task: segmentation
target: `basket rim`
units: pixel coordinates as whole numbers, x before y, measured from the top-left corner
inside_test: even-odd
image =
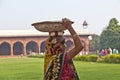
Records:
[[[40,24],[44,24],[48,23],[52,24],[57,23],[63,24],[62,23],[61,21],[41,21],[43,22],[38,22],[31,24],[32,26]]]

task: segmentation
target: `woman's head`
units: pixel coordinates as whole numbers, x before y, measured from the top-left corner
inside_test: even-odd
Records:
[[[64,44],[65,42],[65,38],[63,37],[64,31],[56,31],[52,32],[49,32],[49,39],[48,37],[49,41],[52,41],[52,43],[57,43],[58,42]]]
[[[48,53],[55,54],[59,54],[61,52],[65,52],[66,47],[65,44],[65,38],[64,38],[62,33],[64,32],[60,33],[59,31],[59,33],[55,32],[56,33],[50,32],[52,33],[48,33],[50,34],[46,42],[46,49]]]

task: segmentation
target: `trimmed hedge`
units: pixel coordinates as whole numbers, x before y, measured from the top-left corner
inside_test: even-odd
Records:
[[[120,54],[115,54],[102,56],[99,56],[95,54],[83,55],[78,55],[80,54],[76,55],[73,59],[73,60],[84,61],[95,62],[99,62],[112,63],[120,63]],[[29,55],[28,56],[28,57],[37,58],[42,58],[45,56],[42,54],[31,54]]]
[[[72,59],[76,60],[85,61],[89,61],[96,62],[98,57],[97,55],[78,55],[80,54],[77,55]]]
[[[116,54],[111,54],[113,55],[107,55],[103,57],[103,62],[112,63],[120,63],[120,55]]]
[[[103,56],[99,56],[94,54],[88,55],[78,55],[80,54],[77,55],[73,58],[74,60],[85,61],[98,62],[112,63],[120,63],[120,55],[118,54],[107,55]]]
[[[29,54],[28,57],[37,58],[43,58],[45,56],[42,54]]]
[[[87,57],[87,61],[89,61],[96,62],[98,58],[98,56],[96,55],[88,55]]]

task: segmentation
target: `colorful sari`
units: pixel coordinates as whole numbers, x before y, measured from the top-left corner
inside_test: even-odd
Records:
[[[79,78],[77,74],[74,66],[72,60],[68,61],[67,60],[66,52],[59,52],[59,50],[58,45],[57,48],[53,47],[57,45],[56,44],[53,44],[53,42],[49,40],[46,41],[46,46],[44,60],[44,80],[79,80]],[[62,46],[63,46],[63,44],[59,45]]]

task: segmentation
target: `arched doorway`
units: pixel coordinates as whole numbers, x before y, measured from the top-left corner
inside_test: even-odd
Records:
[[[26,46],[26,50],[27,52],[26,51],[27,54],[34,53],[39,53],[39,48],[37,43],[33,41],[29,41],[31,42],[28,42]]]
[[[10,48],[10,44],[6,42],[3,42],[0,46],[0,55],[10,55],[11,53]]]
[[[73,44],[74,43],[70,40],[67,40],[66,42],[67,50],[71,48],[72,48]]]
[[[13,46],[13,54],[15,55],[19,55],[23,54],[23,44],[19,42],[16,42]]]
[[[82,54],[86,54],[86,46],[85,41],[82,40],[83,47]]]
[[[45,41],[43,41],[40,46],[40,52],[42,52],[42,54],[45,50]]]

